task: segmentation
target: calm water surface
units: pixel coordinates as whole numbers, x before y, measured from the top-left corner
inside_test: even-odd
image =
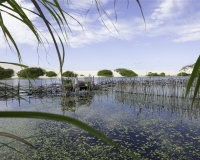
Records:
[[[117,93],[106,91],[100,91],[84,96],[71,96],[66,98],[60,97],[44,97],[41,99],[25,97],[28,101],[10,99],[6,101],[0,101],[0,111],[10,110],[37,111],[60,114],[70,116],[78,119],[88,124],[106,135],[120,145],[126,148],[131,152],[147,159],[164,159],[196,160],[200,159],[200,133],[199,110],[200,103],[196,102],[193,107],[190,107],[190,102],[182,99],[174,98],[151,97],[142,95],[138,96],[131,94]],[[36,150],[12,139],[0,136],[0,159],[3,160],[13,159],[18,160],[26,159],[43,160],[50,159],[54,160],[77,159],[120,159],[131,159],[130,157],[88,133],[76,127],[64,123],[46,120],[26,119],[0,119],[0,132],[6,132],[14,134],[26,139],[38,148]]]

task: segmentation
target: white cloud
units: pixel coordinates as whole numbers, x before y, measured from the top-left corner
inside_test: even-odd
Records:
[[[181,14],[182,10],[186,4],[187,3],[186,1],[178,0],[164,0],[155,10],[154,8],[153,14],[152,12],[151,19],[152,19],[156,21],[160,21],[160,23],[163,23],[163,21],[179,16]]]
[[[85,18],[86,10],[90,8],[92,1],[86,0],[81,1],[75,0],[73,2],[74,6],[69,2],[70,14],[72,16],[80,22],[82,26],[73,19],[68,16],[66,16],[69,25],[72,31],[72,33],[68,31],[68,41],[71,47],[75,48],[94,43],[97,43],[105,41],[114,37],[120,39],[125,40],[130,40],[138,36],[160,36],[162,35],[169,36],[173,42],[184,42],[198,40],[200,39],[200,19],[194,19],[194,17],[198,17],[200,13],[191,12],[190,17],[186,14],[188,10],[189,4],[191,8],[192,6],[188,1],[174,0],[169,0],[159,1],[159,5],[154,9],[151,15],[145,17],[147,25],[147,30],[145,33],[144,23],[142,19],[137,17],[133,18],[128,18],[124,17],[122,18],[118,18],[117,22],[111,21],[105,14],[100,17],[95,7],[95,3],[91,10]],[[33,46],[37,46],[37,42],[34,36],[25,25],[6,14],[3,14],[5,24],[6,24],[16,40],[18,44],[27,44]],[[38,28],[39,30],[48,41],[51,45],[53,42],[47,30],[40,22],[36,15],[26,11],[28,16]],[[28,1],[24,0],[19,0],[20,3],[25,7],[31,10],[35,10],[33,4]],[[114,6],[106,8],[107,13],[111,18],[115,13],[111,8]],[[3,38],[0,38],[0,48],[5,47],[5,43]],[[110,2],[107,0],[101,0],[102,5],[106,5]],[[54,28],[58,29],[58,27],[55,23],[51,21],[54,27]],[[58,35],[62,36],[60,31],[58,31]],[[2,33],[0,31],[0,37],[3,37]],[[104,23],[103,24],[101,18],[102,18]],[[104,27],[105,24],[108,28]],[[77,9],[81,9],[78,12]],[[77,8],[72,8],[75,6]]]
[[[163,0],[165,1],[161,1],[159,5],[155,8],[150,16],[150,17],[145,18],[147,19],[147,36],[151,36],[158,37],[163,35],[167,37],[170,37],[170,40],[174,42],[183,42],[200,40],[200,18],[197,18],[200,16],[200,12],[197,10],[195,10],[195,4],[194,6],[195,1],[194,0],[192,4],[187,1],[175,0]]]
[[[14,18],[6,13],[2,12],[1,11],[3,19],[5,25],[8,29],[14,38],[17,43],[20,44],[25,44],[34,45],[38,44],[35,42],[37,42],[33,35],[30,31],[31,30],[20,21],[15,18]],[[34,8],[34,6],[30,3],[23,1],[25,0],[20,0],[19,3],[23,4],[23,6],[30,10],[33,10]],[[35,21],[36,20],[36,16],[32,13],[25,11],[26,12],[28,17],[29,17],[31,21]],[[3,38],[1,38],[0,41],[0,48],[2,48],[6,47],[5,39]],[[17,16],[17,14],[8,10],[8,9],[1,7],[1,9],[2,9],[13,14]],[[4,37],[2,32],[0,32],[0,37]]]

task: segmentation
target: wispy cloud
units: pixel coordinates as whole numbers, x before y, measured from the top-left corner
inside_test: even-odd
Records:
[[[182,42],[193,41],[200,40],[200,18],[197,18],[200,16],[200,12],[194,9],[198,6],[194,6],[195,1],[191,1],[171,0],[166,0],[161,2],[160,3],[156,8],[155,8],[150,16],[147,21],[147,35],[156,37],[164,35],[167,37],[170,37],[170,40],[177,43]]]
[[[200,12],[197,10],[195,10],[195,6],[188,1],[176,0],[169,0],[157,1],[157,6],[153,8],[151,15],[146,15],[145,17],[147,24],[147,30],[145,31],[144,27],[144,23],[142,18],[120,16],[116,22],[115,20],[111,21],[106,14],[102,14],[100,17],[95,5],[94,3],[93,6],[85,18],[86,11],[91,7],[91,5],[94,1],[85,0],[81,1],[75,0],[65,5],[68,10],[69,8],[69,13],[82,24],[82,26],[73,19],[67,17],[68,22],[72,31],[72,34],[68,29],[68,41],[70,46],[74,48],[81,47],[94,43],[104,42],[114,37],[119,39],[126,40],[130,40],[136,38],[140,36],[158,37],[164,35],[168,37],[173,42],[179,43],[183,42],[200,40],[200,17]],[[6,14],[3,14],[5,24],[6,24],[16,40],[18,44],[27,44],[33,46],[37,46],[37,42],[34,36],[25,25]],[[51,45],[52,41],[48,32],[43,26],[35,15],[27,11],[28,16],[38,28],[45,38],[47,38]],[[109,17],[114,17],[115,12],[113,10],[113,6],[106,5],[110,2],[107,0],[101,0],[101,4],[107,6],[106,11]],[[19,0],[19,3],[22,3],[23,6],[31,10],[34,10],[34,6],[29,1],[23,0]],[[6,46],[3,38],[0,38],[0,48],[4,48]],[[0,37],[4,37],[1,31],[0,33]],[[53,25],[56,29],[59,26]],[[61,36],[61,31],[57,33]],[[191,13],[188,15],[188,11]],[[136,45],[140,44],[138,42]]]
[[[20,21],[7,14],[1,11],[4,22],[4,23],[7,27],[11,33],[17,43],[20,44],[36,45],[37,45],[36,40],[32,33],[31,33],[29,28],[26,26]],[[34,10],[34,6],[30,3],[25,1],[26,0],[20,0],[19,3],[23,4],[24,7],[28,9],[33,11]],[[6,47],[5,39],[3,37],[4,37],[2,32],[0,32],[0,40],[0,48],[2,48]],[[30,19],[31,21],[35,22],[37,18],[33,13],[29,12],[26,11],[27,15]],[[7,9],[0,7],[4,10],[10,12],[15,15],[17,14],[10,11]]]

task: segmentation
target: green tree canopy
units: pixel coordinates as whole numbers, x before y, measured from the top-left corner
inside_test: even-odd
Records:
[[[159,74],[155,72],[156,73],[150,72],[145,76],[165,76],[165,74],[166,73],[162,72]]]
[[[0,67],[0,79],[2,79],[11,78],[14,74],[14,70],[12,69],[5,69],[2,67]]]
[[[191,75],[185,72],[181,72],[176,75],[178,76],[189,76]]]
[[[158,73],[149,72],[146,76],[159,76]]]
[[[66,71],[61,75],[64,77],[77,77],[79,75],[77,74],[72,71]]]
[[[97,75],[100,76],[109,77],[113,77],[113,72],[110,70],[105,69],[103,70],[98,71]]]
[[[158,75],[161,76],[165,76],[165,74],[166,73],[162,72]]]
[[[134,72],[134,71],[127,69],[123,68],[119,68],[114,70],[117,72],[122,76],[129,77],[134,77],[139,75]]]
[[[41,68],[36,67],[32,67],[30,68],[26,68],[21,70],[17,73],[18,77],[27,78],[39,78],[37,77],[41,76],[45,75],[45,70]]]
[[[47,73],[46,71],[46,76],[49,77],[56,77],[58,75],[53,71],[48,71]]]

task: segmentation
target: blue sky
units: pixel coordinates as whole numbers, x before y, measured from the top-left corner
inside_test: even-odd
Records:
[[[83,28],[75,21],[67,16],[67,19],[73,32],[68,32],[68,42],[66,45],[66,54],[64,70],[94,70],[124,68],[140,71],[151,72],[157,71],[158,72],[167,71],[168,73],[177,72],[184,66],[195,62],[199,55],[200,47],[200,5],[199,0],[141,0],[141,3],[146,21],[146,28],[139,8],[135,0],[129,0],[129,5],[127,10],[127,1],[123,0],[118,0],[114,9],[113,1],[107,0],[101,0],[101,3],[104,7],[106,12],[110,19],[103,13],[101,18],[94,4],[85,19],[85,15],[93,0],[73,0],[74,5],[61,2],[63,7],[82,24]],[[58,58],[51,39],[44,25],[40,19],[28,12],[29,17],[48,40],[50,49],[47,55],[42,47],[39,48],[39,52],[37,54],[37,44],[34,37],[25,26],[21,24],[7,15],[3,14],[4,21],[14,36],[20,48],[24,64],[49,68],[59,68]],[[12,53],[1,37],[0,44],[1,61],[14,62],[18,62],[16,54]],[[30,1],[22,0],[17,0],[24,6],[34,11],[34,8]],[[102,18],[107,27],[107,29],[100,19]],[[115,17],[115,12],[117,15],[117,21]],[[0,31],[0,38],[2,34]]]

